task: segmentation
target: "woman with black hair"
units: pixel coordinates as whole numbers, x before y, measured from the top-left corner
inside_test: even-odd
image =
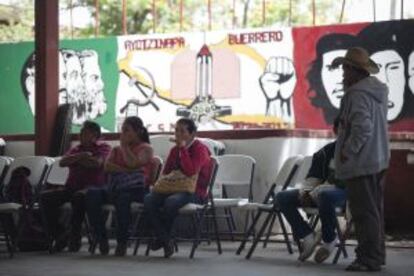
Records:
[[[152,169],[153,150],[149,143],[149,135],[140,118],[133,116],[125,119],[122,128],[120,139],[120,146],[115,147],[105,163],[105,170],[108,174],[107,187],[102,189],[90,189],[87,194],[87,210],[89,219],[102,255],[107,255],[109,250],[102,210],[102,205],[108,202],[114,203],[116,209],[117,229],[116,228],[117,245],[115,255],[120,256],[124,256],[127,250],[128,230],[130,222],[130,203],[133,201],[142,202],[145,195],[148,191],[148,187],[147,182]]]
[[[194,177],[197,179],[195,185],[195,191],[171,192],[159,193],[156,189],[146,196],[144,200],[144,208],[157,239],[151,245],[151,250],[156,250],[164,248],[164,256],[167,258],[173,254],[174,248],[171,238],[171,232],[175,218],[178,214],[179,209],[188,203],[204,203],[207,199],[207,189],[211,170],[210,165],[210,153],[208,148],[201,142],[195,138],[197,129],[196,124],[190,119],[182,118],[177,121],[175,129],[175,137],[174,141],[176,145],[172,148],[168,156],[161,178],[177,170],[181,172],[184,178],[189,178]]]

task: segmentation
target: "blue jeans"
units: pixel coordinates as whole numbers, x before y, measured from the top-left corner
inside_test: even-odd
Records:
[[[332,242],[336,237],[335,229],[336,225],[336,216],[335,207],[344,207],[346,199],[346,191],[343,189],[332,187],[332,189],[320,192],[318,196],[319,204],[318,206],[320,219],[322,226],[322,240],[326,243]],[[313,231],[309,225],[299,213],[298,208],[301,207],[301,203],[299,199],[299,189],[292,189],[279,192],[276,197],[278,203],[281,211],[291,226],[295,239],[302,239]]]
[[[110,194],[106,188],[95,188],[87,190],[86,199],[86,210],[91,225],[95,233],[96,238],[98,242],[102,241],[107,239],[104,219],[104,215],[102,209],[102,205],[109,203],[113,203],[115,206],[116,212],[116,237],[118,243],[126,243],[128,239],[129,235],[128,231],[130,223],[130,204],[134,201],[142,202],[143,195],[146,189],[142,186],[138,186],[136,187],[132,187],[120,188]]]
[[[201,203],[202,201],[198,197],[191,193],[185,192],[170,194],[162,194],[153,192],[145,196],[144,201],[144,210],[147,217],[154,231],[157,238],[165,242],[169,240],[171,235],[171,232],[175,218],[177,217],[179,209],[188,203]]]

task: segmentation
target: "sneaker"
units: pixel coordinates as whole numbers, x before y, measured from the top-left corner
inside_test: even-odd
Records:
[[[167,258],[171,257],[174,254],[175,248],[174,244],[172,240],[170,240],[164,243],[164,257]]]
[[[305,261],[311,256],[315,249],[318,243],[319,242],[316,234],[312,232],[305,237],[304,237],[302,242],[301,243],[302,252],[301,252],[299,257],[299,261],[303,262]]]
[[[321,263],[328,259],[331,254],[334,250],[336,246],[337,241],[335,238],[335,240],[329,243],[323,243],[323,245],[317,250],[315,254],[314,259],[316,263]]]
[[[105,239],[100,242],[99,243],[99,250],[101,255],[108,255],[109,251],[109,244],[107,239]]]
[[[127,247],[128,247],[126,242],[121,242],[117,244],[115,251],[115,256],[121,257],[125,256],[127,251]]]

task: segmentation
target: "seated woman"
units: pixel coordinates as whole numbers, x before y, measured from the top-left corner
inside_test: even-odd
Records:
[[[153,150],[149,143],[149,135],[140,118],[134,116],[126,118],[123,124],[120,139],[120,146],[115,147],[106,161],[104,169],[108,174],[107,184],[105,188],[97,189],[89,189],[86,196],[86,204],[88,217],[96,238],[99,248],[101,254],[106,256],[109,252],[109,248],[102,209],[102,205],[109,202],[115,204],[116,212],[117,227],[116,231],[117,245],[115,255],[120,256],[124,256],[127,250],[128,230],[130,223],[130,203],[133,201],[143,202],[143,199],[148,190],[148,186],[144,183],[152,171]]]
[[[171,232],[174,221],[178,213],[179,209],[188,203],[204,203],[207,199],[207,190],[211,168],[210,167],[210,153],[207,147],[201,142],[195,138],[197,129],[195,124],[192,120],[185,118],[177,120],[175,131],[175,141],[176,145],[172,148],[169,154],[163,171],[160,180],[176,171],[181,171],[183,178],[192,178],[197,179],[193,191],[171,192],[157,192],[157,186],[160,182],[156,183],[152,192],[145,197],[144,202],[144,209],[151,225],[155,233],[157,240],[151,244],[151,249],[156,250],[164,248],[164,255],[167,259],[174,253],[174,245],[171,239]]]

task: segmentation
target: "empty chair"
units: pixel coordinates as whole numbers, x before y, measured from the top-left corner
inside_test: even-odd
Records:
[[[242,208],[253,210],[257,212],[251,225],[239,247],[236,254],[240,254],[248,240],[254,233],[256,227],[260,217],[264,214],[268,214],[258,233],[254,238],[253,243],[246,258],[250,258],[254,251],[259,241],[261,241],[266,227],[268,227],[268,232],[264,240],[265,244],[269,238],[276,217],[278,217],[279,223],[282,229],[282,233],[289,252],[292,253],[292,251],[284,223],[282,219],[280,211],[275,203],[275,198],[277,193],[286,189],[292,184],[299,167],[302,164],[303,158],[302,156],[292,156],[285,161],[278,173],[275,181],[271,186],[263,202],[261,203],[247,203],[240,206]]]
[[[13,158],[4,156],[0,156],[0,187],[2,187],[3,181],[3,180],[5,177],[9,168],[9,167],[13,160]]]
[[[253,180],[256,162],[255,159],[249,156],[240,154],[226,154],[228,155],[217,156],[220,165],[216,177],[215,190],[219,189],[222,193],[222,198],[214,197],[214,209],[223,209],[225,214],[224,217],[227,221],[227,224],[232,238],[233,240],[233,231],[235,227],[234,219],[232,213],[231,208],[238,208],[241,203],[246,202],[251,202],[253,198]],[[233,197],[229,196],[229,188],[236,187],[247,189],[247,197]],[[245,226],[245,230],[247,229],[248,219],[250,212],[249,210],[246,215]],[[212,219],[216,220],[217,216]]]

